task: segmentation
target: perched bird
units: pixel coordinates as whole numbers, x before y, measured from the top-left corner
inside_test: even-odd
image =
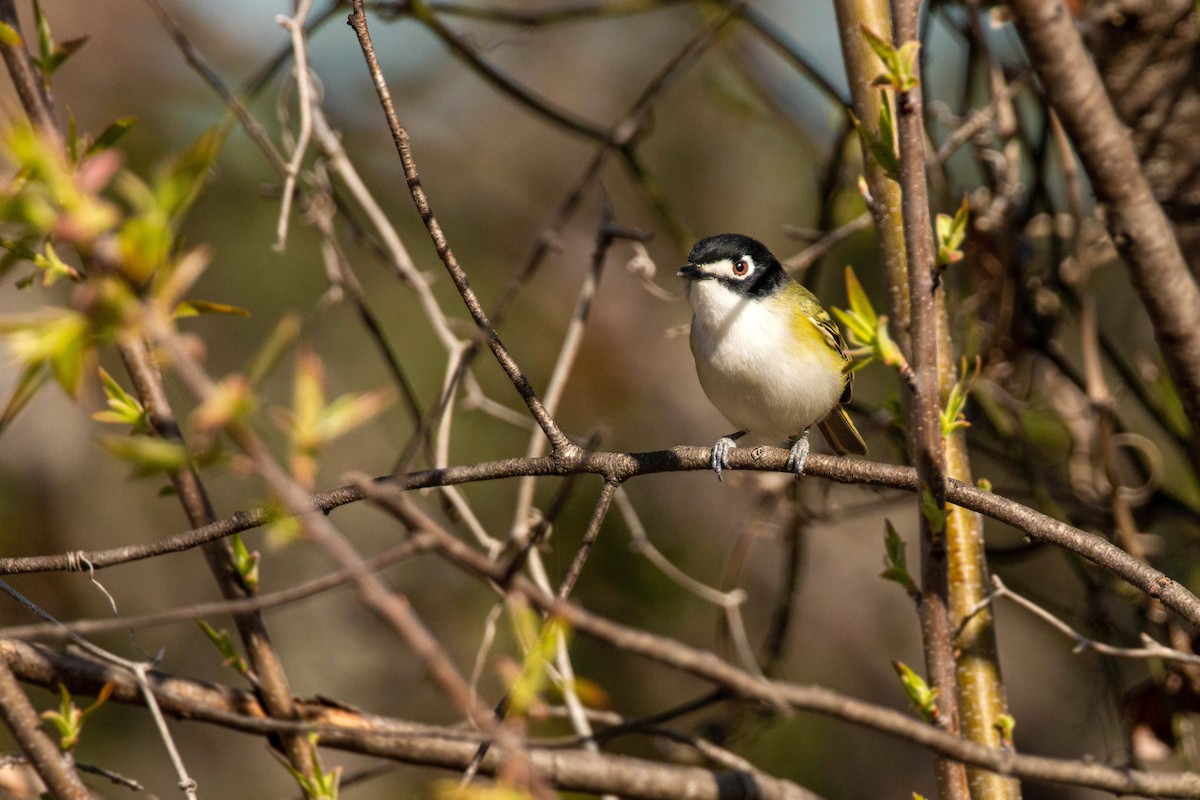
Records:
[[[724,234],[700,240],[690,251],[688,262],[677,274],[688,281],[687,295],[694,312],[689,337],[700,384],[713,405],[739,430],[716,441],[710,463],[719,478],[735,441],[747,433],[777,440],[793,440],[786,466],[800,476],[809,450],[808,429],[816,422],[837,454],[866,454],[866,445],[842,406],[851,399],[852,378],[846,344],[833,319],[809,290],[788,276],[775,256],[762,243],[741,234]]]

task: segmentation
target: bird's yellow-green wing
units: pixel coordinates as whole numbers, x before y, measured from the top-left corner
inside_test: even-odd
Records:
[[[846,343],[836,323],[814,295],[806,287],[792,280],[786,290],[788,295],[787,300],[795,311],[793,319],[792,329],[798,340],[807,345],[824,347],[842,361],[847,378],[846,385],[846,393],[841,400],[842,404],[850,400],[849,389],[852,379],[849,371],[850,359]]]
[[[864,455],[867,451],[865,442],[842,406],[851,400],[853,375],[850,371],[851,360],[846,343],[836,323],[813,294],[799,283],[793,282],[789,288],[789,300],[796,309],[793,327],[797,337],[809,345],[823,346],[840,359],[845,377],[845,384],[839,402],[819,424],[823,434],[835,451],[841,455],[849,453]]]

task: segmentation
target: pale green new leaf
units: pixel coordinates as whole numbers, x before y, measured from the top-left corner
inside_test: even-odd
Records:
[[[132,436],[106,436],[101,438],[101,444],[114,455],[133,464],[137,474],[144,475],[162,471],[171,472],[182,468],[188,464],[189,455],[184,445],[160,439],[146,436],[136,435]]]
[[[923,720],[929,723],[935,723],[938,717],[938,710],[936,706],[937,690],[929,687],[926,681],[914,671],[902,662],[893,660],[892,664],[901,681],[902,686],[913,708]]]
[[[99,368],[98,370],[106,397],[109,410],[92,413],[92,419],[101,422],[106,423],[130,425],[137,434],[150,434],[150,428],[147,412],[140,400],[126,391],[105,369]]]
[[[95,140],[84,153],[84,157],[96,154],[112,147],[139,121],[134,115],[121,118],[109,125],[97,136]]]
[[[7,23],[0,22],[0,45],[15,47],[24,47],[24,41],[20,33]]]

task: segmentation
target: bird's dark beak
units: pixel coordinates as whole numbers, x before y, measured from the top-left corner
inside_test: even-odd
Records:
[[[700,278],[702,274],[696,265],[688,263],[677,272],[677,277],[684,278],[690,280],[696,280]]]

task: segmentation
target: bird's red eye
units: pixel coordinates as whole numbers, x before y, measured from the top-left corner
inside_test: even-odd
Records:
[[[738,276],[743,276],[747,274],[749,270],[749,263],[747,259],[743,258],[734,263],[733,268],[733,273]]]

